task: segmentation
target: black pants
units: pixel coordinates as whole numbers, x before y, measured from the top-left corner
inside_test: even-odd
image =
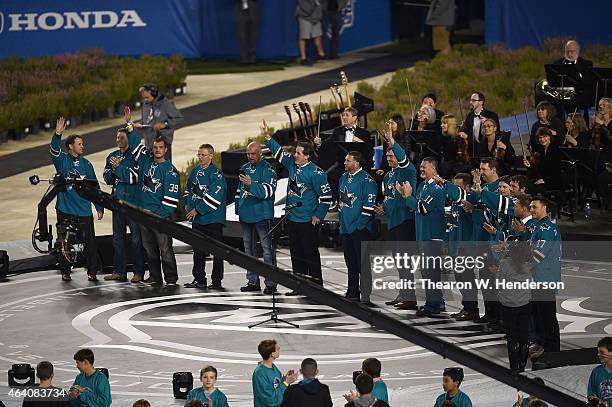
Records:
[[[546,352],[553,352],[560,351],[560,330],[556,314],[556,294],[550,290],[538,290],[532,292],[532,307],[535,326],[535,331],[538,343],[543,346]]]
[[[194,248],[193,259],[194,262],[192,272],[194,279],[200,283],[207,283],[205,268],[206,264],[206,258],[209,254],[208,250]],[[207,224],[209,225],[193,224],[192,226],[194,230],[221,242],[223,225],[219,223]],[[224,274],[224,266],[223,259],[216,256],[214,256],[212,274],[212,283],[216,285],[220,285]]]
[[[368,254],[362,252],[362,242],[371,240],[371,232],[366,229],[361,230],[356,230],[349,234],[341,234],[344,257],[348,271],[348,286],[346,296],[349,298],[360,299],[363,301],[368,301],[371,293],[372,279],[371,272],[369,272],[369,268],[366,270],[361,267],[365,262],[362,256]]]
[[[394,257],[399,253],[401,254],[405,252],[406,245],[401,242],[416,241],[415,223],[415,219],[408,219],[399,225],[389,230],[390,239],[393,241],[392,254]],[[414,289],[408,289],[407,288],[399,290],[397,299],[404,301],[416,301],[416,294]],[[414,273],[405,268],[400,268],[398,271],[399,277],[403,280],[414,281]]]
[[[489,269],[490,265],[494,267],[499,266],[499,262],[495,260],[493,255],[490,252],[484,262],[485,263],[484,268],[479,271],[479,279],[489,280],[488,288],[482,290],[483,299],[484,301],[485,313],[492,322],[498,322],[501,316],[501,304],[499,303],[498,290],[495,286],[495,279],[497,278],[497,274]]]
[[[511,370],[518,372],[523,372],[527,362],[529,345],[529,326],[531,315],[531,304],[515,307],[502,306],[502,318],[504,322],[504,327],[506,332],[508,356]]]
[[[162,264],[163,266],[163,271],[166,283],[176,283],[178,279],[177,266],[172,244],[172,237],[141,225],[141,232],[142,242],[149,268],[150,278],[155,281],[162,282]]]
[[[64,240],[66,231],[64,226],[67,221],[71,220],[78,225],[78,235],[77,240],[83,244],[84,248],[83,255],[88,274],[96,274],[102,270],[101,262],[98,253],[93,220],[93,216],[81,216],[69,215],[56,209],[57,217],[57,230],[58,232],[57,241]],[[70,273],[72,264],[66,260],[64,256],[59,254],[59,263],[62,274]]]
[[[471,288],[460,289],[460,292],[462,296],[462,304],[463,310],[470,312],[479,313],[478,298],[478,290],[475,284],[475,272],[473,268],[467,268],[462,272],[455,271],[455,281],[469,283]],[[466,247],[459,247],[457,253],[459,256],[476,255],[474,251]],[[459,245],[464,244],[464,242],[458,242]]]
[[[310,277],[316,283],[323,285],[319,247],[319,225],[312,225],[311,222],[296,222],[288,221],[288,228],[290,243],[290,250],[293,272],[299,274]]]
[[[235,13],[238,33],[240,44],[240,57],[242,63],[256,63],[256,42],[260,16],[259,5],[254,1],[248,1],[248,10],[242,10],[241,3],[239,0],[236,6]]]

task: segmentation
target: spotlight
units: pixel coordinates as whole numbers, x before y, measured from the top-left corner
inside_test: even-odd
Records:
[[[35,382],[35,371],[33,367],[29,364],[13,364],[11,369],[8,372],[8,383],[10,387],[32,386]]]
[[[193,376],[191,372],[174,372],[172,381],[173,389],[173,394],[176,399],[186,399],[188,394],[193,388]]]

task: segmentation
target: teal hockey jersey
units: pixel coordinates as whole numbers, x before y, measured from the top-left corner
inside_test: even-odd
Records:
[[[235,213],[239,216],[240,222],[253,223],[268,219],[273,219],[274,215],[274,207],[275,193],[277,185],[277,174],[269,163],[264,160],[262,160],[254,166],[250,163],[244,164],[241,168],[245,174],[251,177],[251,184],[247,189],[241,181],[238,184],[235,196]]]
[[[435,183],[433,179],[421,183],[417,189],[416,193],[414,193],[405,200],[406,205],[411,209],[415,211],[416,237],[417,241],[443,240],[446,232],[446,223],[444,213],[445,195],[443,189]]]
[[[352,175],[346,171],[341,177],[339,183],[339,202],[340,234],[349,234],[357,230],[367,229],[371,232],[374,216],[374,206],[376,202],[377,190],[377,185],[369,174],[361,168]]]
[[[416,190],[416,170],[414,166],[408,159],[400,144],[396,143],[391,147],[398,161],[398,166],[385,174],[383,181],[383,197],[384,195],[383,205],[388,229],[391,229],[401,224],[406,220],[415,218],[414,211],[408,208],[404,203],[400,193],[395,188],[396,181],[402,184],[407,181],[411,184],[413,190]]]
[[[207,168],[203,168],[199,165],[193,168],[188,178],[184,194],[185,209],[188,213],[194,208],[198,214],[192,223],[204,225],[216,223],[225,224],[226,218],[226,194],[227,188],[225,179],[222,172],[217,168],[215,164],[211,163]]]

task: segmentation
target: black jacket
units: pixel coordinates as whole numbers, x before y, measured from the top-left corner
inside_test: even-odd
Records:
[[[578,73],[579,73],[584,82],[588,79],[588,74],[590,70],[593,66],[593,62],[585,59],[579,56],[575,64]],[[554,62],[555,65],[564,65],[566,61],[564,57]]]
[[[339,126],[334,129],[333,134],[325,141],[332,141],[345,142],[345,134],[347,129],[343,126]],[[363,128],[355,127],[354,135],[363,141],[367,143],[371,144],[370,132]]]
[[[284,392],[281,407],[332,407],[333,405],[330,394],[329,387],[316,379],[308,383],[299,382],[299,383],[289,386]]]
[[[475,115],[472,110],[465,119],[464,124],[465,133],[468,135],[469,147],[470,154],[472,154],[473,149],[478,151],[479,140],[475,140],[474,137],[473,127],[474,123]],[[493,119],[496,123],[498,131],[501,130],[497,113],[490,111],[486,109],[483,109],[480,114],[481,120],[481,124],[484,120],[483,117]],[[481,130],[481,138],[484,137]]]
[[[557,146],[551,144],[548,148],[545,153],[542,153],[540,163],[535,169],[535,175],[534,179],[542,178],[545,182],[544,187],[548,190],[553,190],[560,189],[562,185],[561,163],[562,157],[560,152]]]

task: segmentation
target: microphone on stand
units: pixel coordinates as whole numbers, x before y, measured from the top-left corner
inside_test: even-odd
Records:
[[[277,227],[283,223],[285,219],[289,216],[289,212],[293,209],[297,207],[300,207],[304,204],[300,201],[299,201],[290,205],[286,205],[284,209],[285,209],[285,214],[270,230],[261,240],[265,239],[272,234]]]

